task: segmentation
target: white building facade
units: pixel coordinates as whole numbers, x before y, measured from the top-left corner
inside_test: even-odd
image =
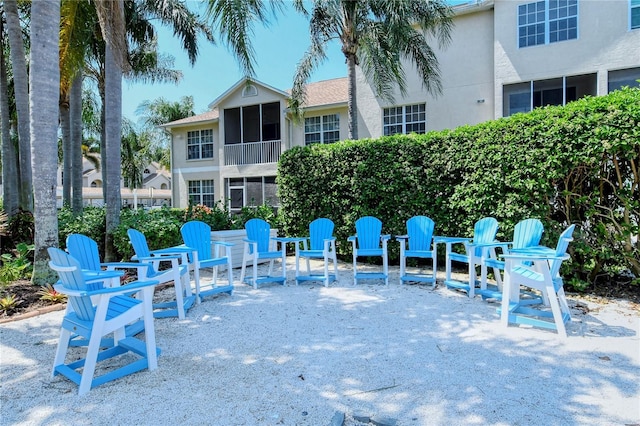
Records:
[[[393,104],[386,103],[375,94],[361,72],[357,76],[358,131],[360,138],[455,128],[462,125],[471,125],[548,105],[562,105],[585,96],[601,96],[624,85],[637,85],[640,78],[640,0],[542,0],[538,1],[491,0],[473,2],[455,7],[454,27],[448,48],[436,51],[441,73],[442,93],[433,97],[424,89],[416,74],[407,66],[408,94],[403,97],[397,92]],[[304,123],[293,122],[287,110],[288,92],[257,82],[240,81],[211,103],[209,112],[163,125],[172,133],[172,193],[174,206],[184,208],[190,203],[210,205],[221,199],[235,212],[244,206],[263,204],[278,205],[275,180],[278,158],[288,148],[316,143],[332,143],[347,138],[347,79],[343,78],[308,84]]]

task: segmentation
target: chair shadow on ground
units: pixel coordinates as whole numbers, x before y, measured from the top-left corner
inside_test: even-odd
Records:
[[[207,422],[223,425],[231,412],[243,424],[328,424],[333,412],[361,413],[400,420],[398,424],[498,424],[533,424],[546,417],[559,424],[629,423],[629,401],[638,395],[637,359],[618,350],[615,342],[589,345],[589,350],[579,347],[582,336],[629,338],[637,335],[631,326],[612,326],[598,316],[600,312],[582,313],[570,302],[576,321],[568,327],[569,338],[563,342],[551,331],[500,327],[496,305],[439,287],[434,290],[423,284],[400,285],[398,269],[390,270],[390,286],[375,282],[358,286],[333,284],[326,288],[321,282],[295,286],[291,273],[288,286],[272,285],[256,289],[240,284],[233,294],[211,298],[194,307],[183,321],[173,318],[156,320],[156,335],[162,351],[158,371],[137,373],[120,382],[101,385],[84,396],[81,404],[89,406],[95,422],[127,423],[132,418],[148,418],[148,405],[139,403],[142,392],[152,401],[165,399],[167,392],[176,392],[183,396],[171,404],[154,404],[154,416],[166,423],[197,422],[194,406],[207,406]],[[0,327],[1,350],[21,353],[19,362],[3,361],[0,376],[4,418],[9,425],[39,419],[39,424],[86,422],[87,410],[72,409],[79,404],[74,385],[65,380],[48,378],[60,325],[49,315],[44,322],[30,324],[26,331],[10,325]],[[249,388],[269,399],[254,398],[249,411],[246,407]],[[340,275],[350,277],[351,269],[341,264]],[[253,305],[255,316],[247,317],[244,308]],[[211,395],[216,395],[216,405],[210,406]],[[38,351],[26,350],[36,344]]]

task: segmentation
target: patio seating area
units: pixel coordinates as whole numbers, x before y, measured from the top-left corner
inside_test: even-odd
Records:
[[[400,284],[399,266],[389,265],[389,286],[375,280],[365,280],[354,287],[352,263],[338,261],[338,280],[325,287],[322,281],[295,284],[294,256],[287,256],[287,285],[236,285],[232,295],[222,294],[193,305],[184,318],[172,317],[154,319],[156,344],[162,350],[155,370],[141,372],[98,386],[79,399],[76,385],[62,377],[50,377],[63,311],[0,325],[1,397],[5,424],[125,424],[135,417],[137,424],[182,423],[188,418],[188,424],[328,425],[337,412],[346,413],[345,425],[359,425],[353,419],[358,413],[380,419],[396,420],[396,425],[495,424],[531,424],[544,406],[544,415],[560,424],[635,424],[640,417],[636,403],[640,394],[636,374],[640,365],[638,311],[628,304],[601,304],[569,298],[573,320],[567,324],[568,339],[561,341],[555,332],[536,328],[501,327],[495,304],[444,287],[444,271],[437,271],[438,286]],[[157,289],[156,298],[176,298],[173,285]],[[376,265],[357,265],[363,272],[380,270]],[[311,268],[322,270],[323,260],[311,259]],[[464,280],[467,275],[453,271],[451,277]],[[258,264],[259,274],[266,272],[269,264]],[[203,272],[202,281],[213,278],[209,272]],[[488,370],[500,373],[487,379]]]
[[[127,231],[134,252],[133,263],[122,263],[137,270],[137,282],[119,286],[117,265],[100,263],[96,243],[88,237],[74,234],[68,238],[69,254],[57,248],[49,248],[51,268],[61,277],[55,288],[70,298],[62,324],[60,340],[51,375],[63,374],[79,386],[79,395],[85,394],[93,387],[144,369],[154,370],[157,365],[153,318],[177,317],[183,321],[188,311],[205,296],[224,294],[232,295],[234,290],[233,267],[229,244],[211,240],[211,227],[200,221],[189,221],[180,228],[184,244],[150,251],[144,234],[134,229]],[[560,274],[561,262],[571,257],[566,254],[574,229],[572,224],[560,237],[556,249],[539,246],[544,227],[538,219],[523,220],[516,225],[513,242],[500,242],[495,239],[499,224],[493,217],[483,218],[475,224],[473,238],[434,236],[434,221],[426,216],[414,216],[407,221],[407,234],[395,237],[400,243],[400,283],[429,283],[433,290],[437,284],[437,243],[446,244],[445,287],[465,291],[471,299],[475,296],[477,266],[481,268],[480,292],[482,299],[502,301],[496,311],[501,316],[500,325],[521,324],[553,330],[562,338],[567,338],[566,324],[572,319]],[[274,237],[269,222],[255,217],[247,222],[240,281],[255,288],[268,283],[287,284],[287,243],[295,243],[295,283],[319,281],[327,288],[330,281],[338,280],[338,274],[333,221],[327,218],[315,219],[309,226],[309,237]],[[353,284],[357,287],[359,280],[380,281],[389,286],[388,245],[392,235],[382,234],[383,224],[377,217],[365,216],[355,222],[356,234],[349,237],[353,253]],[[119,366],[115,372],[94,376],[96,364],[130,351],[139,354],[143,359],[135,364]],[[167,283],[173,286],[176,297],[161,301],[153,300],[154,286]],[[468,278],[462,281],[451,279],[452,260],[468,264]],[[88,346],[83,360],[67,363],[68,348]],[[429,259],[430,272],[424,273],[424,266],[407,267],[407,259]],[[359,264],[358,258],[381,258],[382,269],[370,265]],[[311,274],[310,259],[323,260],[322,274]],[[201,273],[211,268],[212,280],[201,293]],[[487,265],[493,267],[495,282],[489,291],[487,280]],[[143,331],[146,336],[146,347],[130,347],[130,341],[140,346],[140,340],[134,338]],[[220,267],[226,268],[226,284],[217,285]],[[306,260],[307,272],[304,276],[300,271],[300,256]],[[258,272],[259,261],[268,262],[268,272]],[[464,254],[452,250],[453,244],[464,245]],[[501,247],[503,261],[497,259],[496,247]],[[195,294],[191,290],[191,272],[195,283]],[[279,272],[274,274],[274,262],[279,261]],[[159,267],[162,262],[171,264],[166,270]],[[145,292],[137,291],[140,285],[145,285]],[[329,274],[330,260],[335,273]],[[504,269],[504,281],[499,273]]]

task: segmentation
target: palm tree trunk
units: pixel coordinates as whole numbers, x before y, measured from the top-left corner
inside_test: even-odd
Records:
[[[34,184],[34,218],[35,232],[34,239],[35,249],[32,281],[37,284],[51,283],[55,281],[55,275],[48,266],[47,247],[58,247],[58,227],[56,199],[57,142],[59,85],[60,79],[58,60],[59,54],[58,46],[59,42],[60,8],[59,1],[37,1],[32,3],[31,24],[31,48],[30,73],[31,137],[32,145],[31,156],[33,169],[38,171],[33,177]]]
[[[121,204],[121,194],[120,190],[121,174],[120,160],[121,156],[121,144],[122,122],[121,112],[122,106],[122,70],[117,64],[108,43],[105,50],[105,124],[106,160],[104,164],[107,170],[105,183],[106,221],[105,259],[110,262],[115,260],[115,251],[112,232],[119,223]]]
[[[349,119],[348,128],[348,135],[349,139],[358,139],[358,124],[356,92],[356,71],[355,67],[356,63],[356,58],[354,54],[346,54],[348,77],[348,115]]]
[[[3,203],[3,208],[10,218],[18,209],[18,182],[17,173],[18,167],[16,150],[11,138],[8,87],[8,79],[4,55],[0,53],[0,122],[2,147],[1,156],[2,161]],[[4,53],[5,47],[3,21],[0,18],[0,51]]]
[[[18,119],[18,133],[19,147],[18,154],[19,168],[18,172],[19,182],[19,207],[25,211],[33,212],[33,192],[30,157],[31,147],[29,129],[29,100],[28,75],[21,29],[16,0],[7,0],[4,2],[13,74],[15,100]]]
[[[63,206],[68,207],[71,205],[71,176],[72,172],[71,155],[72,150],[69,100],[68,95],[60,94],[59,110],[62,141],[63,167],[62,168],[62,185],[63,183],[62,198]]]
[[[82,89],[83,77],[82,72],[78,72],[72,83],[70,93],[70,111],[71,133],[71,174],[70,178],[72,187],[72,210],[74,215],[78,215],[82,212],[83,206],[82,189],[83,159],[82,150],[83,134],[82,111]]]

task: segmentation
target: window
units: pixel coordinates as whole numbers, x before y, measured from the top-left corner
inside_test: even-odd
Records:
[[[213,135],[213,130],[211,129],[204,130],[192,131],[187,132],[187,159],[189,160],[210,158],[214,158]]]
[[[328,115],[305,118],[305,144],[308,145],[316,143],[332,143],[340,140],[339,129],[339,114],[332,114]]]
[[[230,210],[233,213],[239,213],[243,207],[258,206],[265,204],[274,207],[279,206],[279,200],[277,196],[277,186],[275,176],[265,176],[263,177],[231,178],[225,181]]]
[[[518,42],[520,48],[557,42],[577,38],[578,14],[578,0],[544,0],[518,6]]]
[[[189,203],[193,205],[201,204],[210,207],[215,207],[214,196],[214,180],[196,180],[194,181],[188,181],[188,187]]]
[[[256,86],[249,84],[244,87],[242,91],[242,96],[243,98],[248,97],[257,96],[258,92]]]
[[[640,87],[640,82],[637,81],[640,80],[640,68],[631,68],[622,70],[610,71],[608,75],[608,93],[626,86],[633,87]]]
[[[597,83],[596,74],[589,74],[576,76],[562,77],[553,79],[534,81],[530,81],[503,86],[503,116],[506,117],[521,112],[526,112],[530,111],[534,108],[550,105],[565,105],[570,102],[585,96],[597,94]]]
[[[630,25],[631,29],[640,29],[640,0],[630,0]]]
[[[426,103],[386,108],[383,111],[383,134],[386,136],[396,134],[403,134],[416,133],[423,134],[426,130]]]
[[[280,140],[281,136],[280,131],[280,102],[253,105],[228,109],[224,109],[224,136],[225,144],[227,145],[265,141],[275,141]]]

